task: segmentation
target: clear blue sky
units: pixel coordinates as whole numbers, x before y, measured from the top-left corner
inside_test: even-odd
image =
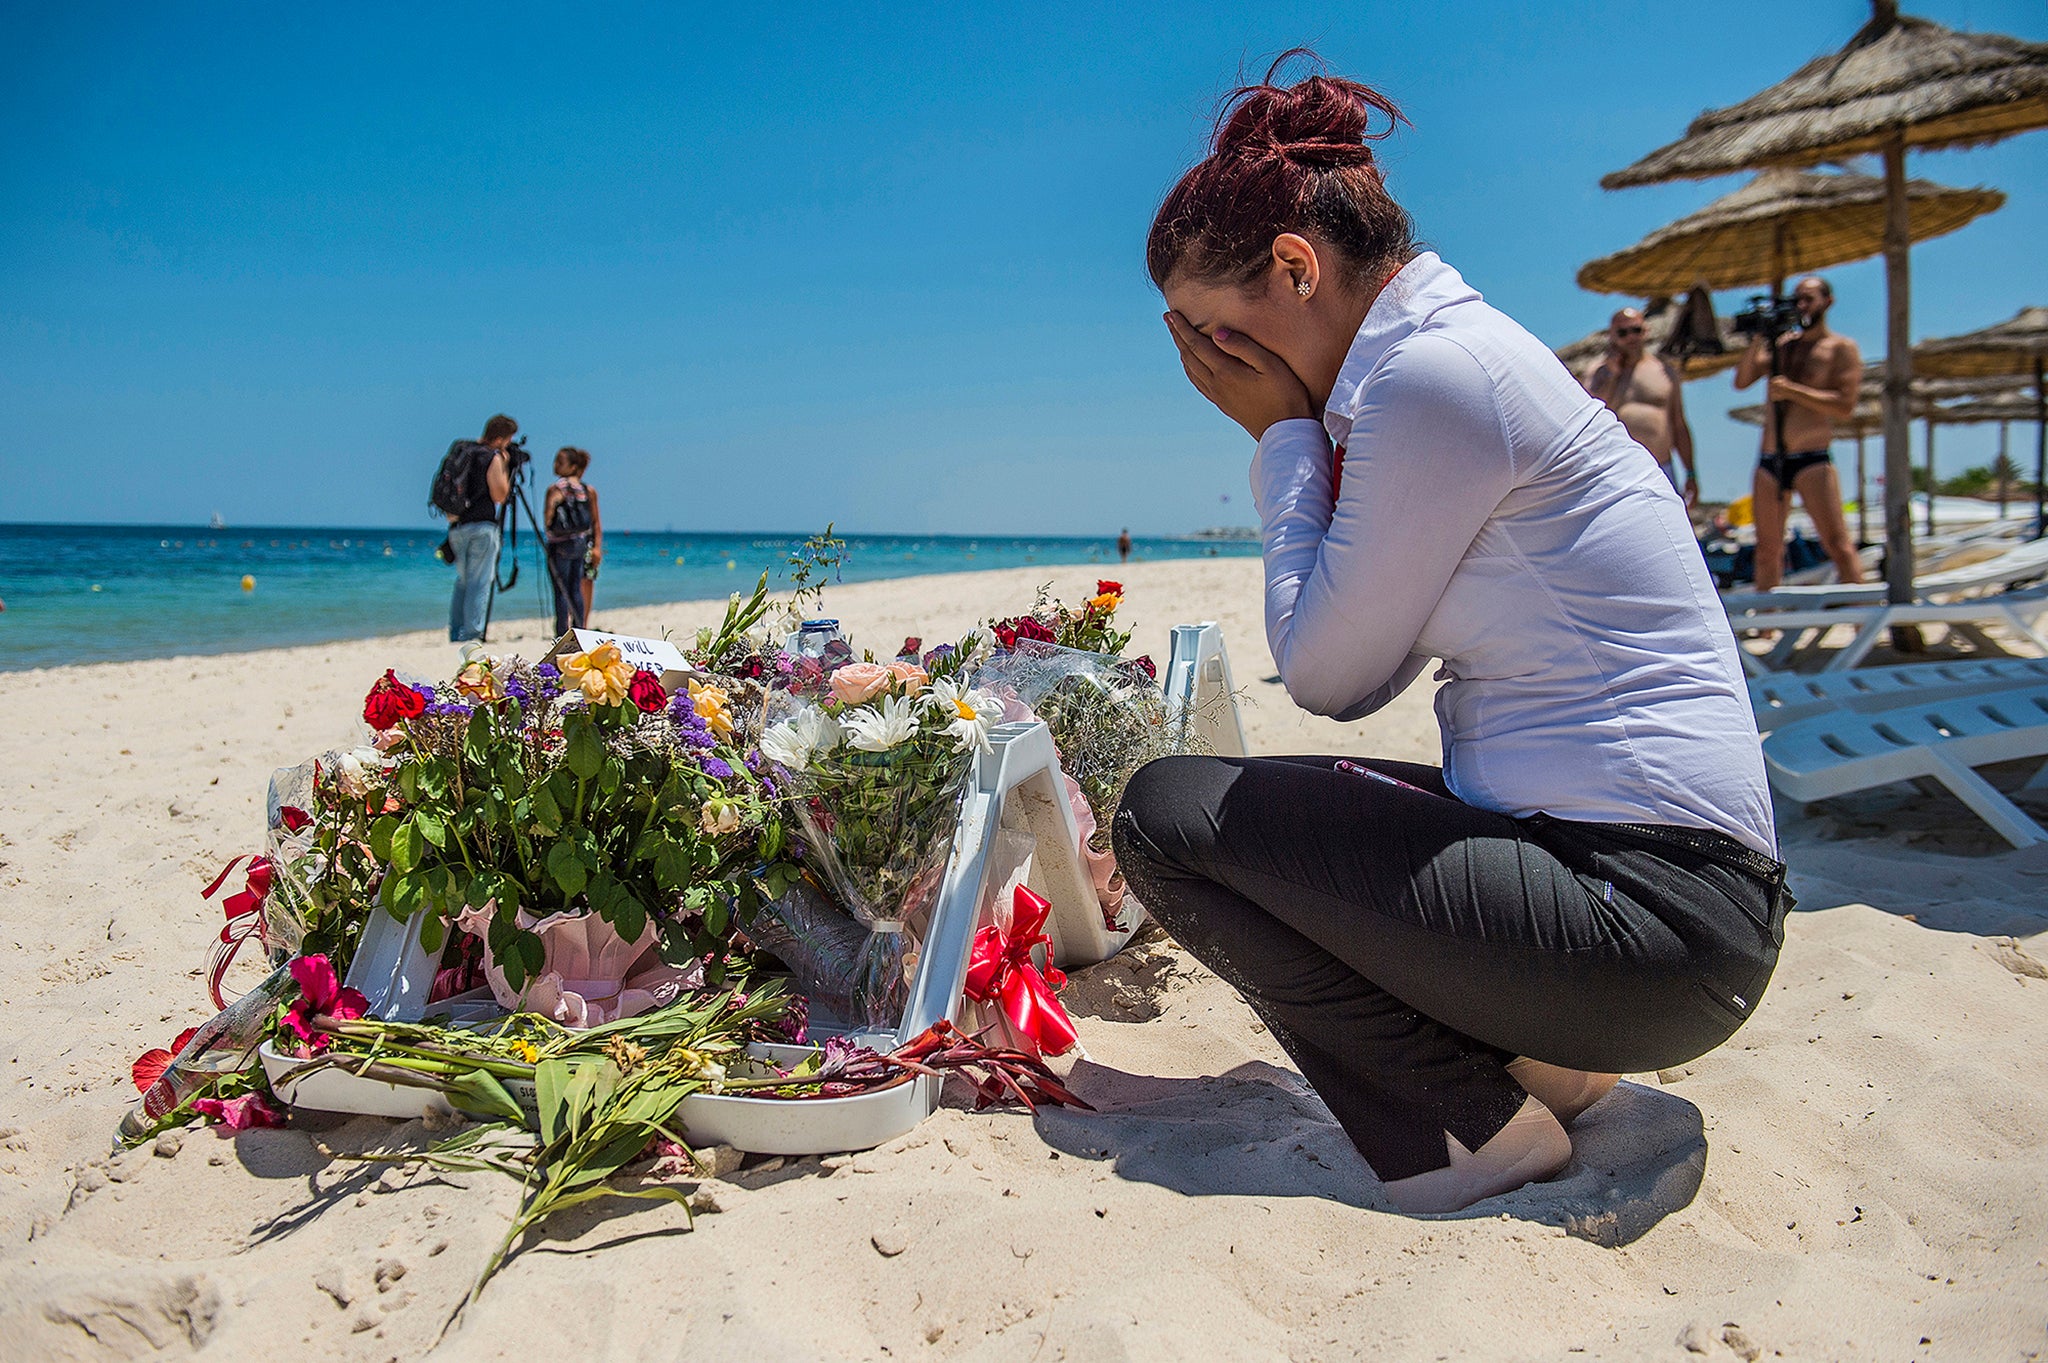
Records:
[[[434,460],[496,409],[514,413],[540,450],[583,444],[615,525],[720,529],[821,525],[873,531],[1168,532],[1249,519],[1246,439],[1185,387],[1142,264],[1142,239],[1159,196],[1200,150],[1214,97],[1271,53],[1301,42],[1401,100],[1416,126],[1387,147],[1390,182],[1426,237],[1496,303],[1552,344],[1591,331],[1619,301],[1576,290],[1575,267],[1741,184],[1740,178],[1605,194],[1597,178],[1676,136],[1699,109],[1736,102],[1845,40],[1868,14],[1866,0],[1755,4],[1104,6],[1086,15],[970,7],[778,7],[453,5],[38,5],[0,3],[0,519],[342,524],[418,525]],[[1916,337],[1974,328],[2048,299],[2048,131],[1982,150],[1913,156],[1912,174],[2008,191],[2006,209],[1914,253]],[[1745,488],[1753,434],[1721,416],[1736,399],[1722,378],[1689,388],[1711,495]],[[2048,40],[2040,0],[1928,0],[1909,9],[1949,24]],[[1872,262],[1835,270],[1838,326],[1881,350],[1882,271]],[[1986,461],[1991,434],[1942,433],[1943,470]]]

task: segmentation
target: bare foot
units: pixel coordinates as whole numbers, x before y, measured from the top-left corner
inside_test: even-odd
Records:
[[[1455,1137],[1445,1133],[1449,1166],[1383,1184],[1390,1199],[1399,1210],[1413,1215],[1458,1211],[1488,1197],[1555,1176],[1571,1158],[1571,1141],[1553,1113],[1532,1095],[1506,1126],[1477,1151],[1469,1151]]]
[[[1554,1114],[1561,1125],[1568,1127],[1586,1110],[1615,1087],[1620,1075],[1573,1070],[1522,1057],[1508,1063],[1506,1069],[1525,1091],[1540,1101]]]

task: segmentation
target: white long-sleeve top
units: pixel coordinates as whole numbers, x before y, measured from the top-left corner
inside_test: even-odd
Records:
[[[1482,299],[1452,268],[1425,252],[1395,275],[1370,308],[1337,379],[1322,421],[1284,420],[1265,432],[1252,467],[1252,490],[1262,521],[1268,642],[1290,696],[1307,710],[1348,720],[1377,710],[1412,682],[1431,658],[1442,660],[1436,706],[1447,785],[1466,803],[1522,818],[1541,811],[1562,819],[1663,824],[1718,830],[1767,855],[1777,856],[1769,792],[1734,641],[1677,493],[1609,409],[1585,393],[1544,345]],[[1339,492],[1333,501],[1333,445],[1345,449]]]

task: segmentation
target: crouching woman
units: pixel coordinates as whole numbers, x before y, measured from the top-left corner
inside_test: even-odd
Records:
[[[1112,825],[1118,861],[1145,905],[1185,947],[1245,996],[1335,1115],[1402,1210],[1444,1212],[1557,1173],[1569,1162],[1571,1121],[1624,1073],[1674,1065],[1720,1045],[1750,1016],[1776,965],[1786,902],[1762,760],[1732,637],[1677,497],[1651,457],[1543,346],[1412,238],[1409,218],[1387,193],[1370,144],[1400,118],[1393,105],[1366,86],[1318,75],[1286,88],[1269,82],[1237,92],[1220,118],[1212,152],[1169,193],[1151,230],[1147,259],[1187,374],[1198,390],[1258,441],[1250,476],[1262,525],[1267,639],[1290,697],[1308,711],[1350,721],[1381,708],[1436,659],[1443,768],[1365,758],[1166,758],[1138,772]]]

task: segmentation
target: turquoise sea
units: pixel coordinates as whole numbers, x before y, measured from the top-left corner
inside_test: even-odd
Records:
[[[200,652],[213,654],[445,627],[453,571],[432,557],[442,534],[435,528],[0,525],[0,671]],[[608,532],[598,596],[600,624],[604,608],[719,597],[752,586],[762,571],[786,587],[787,558],[805,536],[789,533]],[[1117,563],[1113,538],[848,536],[841,581],[854,581],[1043,564]],[[545,571],[522,536],[518,583],[500,597],[499,616],[551,615]],[[1142,538],[1134,544],[1133,560],[1257,554],[1256,542]]]

